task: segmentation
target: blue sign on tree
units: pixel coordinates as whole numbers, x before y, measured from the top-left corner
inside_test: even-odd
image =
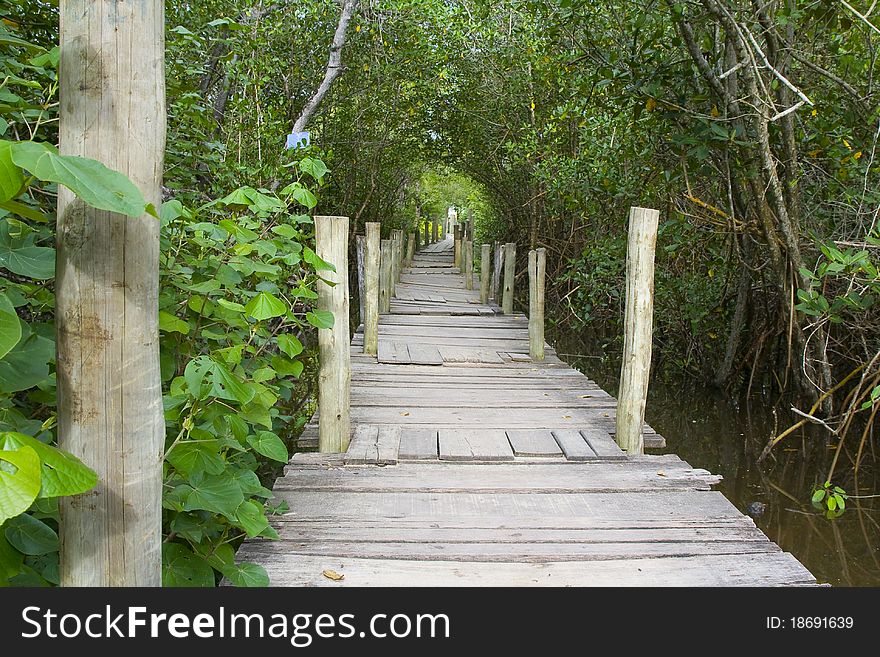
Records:
[[[304,132],[293,132],[287,136],[286,149],[307,148],[310,144],[310,133],[306,131]]]

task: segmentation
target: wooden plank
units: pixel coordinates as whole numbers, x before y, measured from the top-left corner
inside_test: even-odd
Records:
[[[438,458],[438,431],[430,429],[419,429],[406,427],[401,430],[398,460],[429,460],[436,461]]]
[[[596,454],[579,431],[572,429],[562,429],[558,430],[553,430],[552,434],[567,459],[571,461],[584,461],[597,458]]]
[[[563,452],[558,444],[549,430],[509,430],[506,432],[510,443],[516,456],[550,456],[559,457],[563,456]]]
[[[407,344],[410,358],[412,364],[433,365],[442,365],[444,361],[437,347],[432,345],[408,342]]]
[[[400,427],[384,425],[378,428],[377,443],[377,458],[376,463],[380,465],[395,465],[398,460],[398,456],[401,432]]]
[[[406,343],[400,341],[384,339],[381,336],[381,329],[380,332],[380,338],[378,348],[378,363],[406,364],[410,362],[409,350]]]
[[[464,433],[475,461],[513,461],[514,455],[504,430],[472,430]]]
[[[379,428],[374,425],[360,424],[355,427],[354,436],[348,448],[345,458],[345,463],[350,464],[376,463],[378,456],[378,449],[377,445]]]
[[[594,427],[581,429],[581,434],[593,450],[599,457],[606,458],[625,458],[626,454],[620,448],[611,438],[608,433]]]
[[[367,559],[350,557],[334,560],[334,568],[346,576],[342,581],[332,581],[321,574],[327,566],[327,556],[287,556],[265,550],[271,543],[263,541],[251,543],[236,556],[240,561],[255,560],[266,567],[273,586],[398,586],[402,587],[509,586],[525,587],[550,586],[755,586],[812,585],[815,581],[808,571],[788,553],[779,552],[751,555],[704,555],[691,557],[603,560],[582,562],[534,563],[472,563],[437,560],[429,562],[405,560]]]
[[[468,461],[473,460],[473,455],[469,442],[465,433],[459,430],[451,429],[442,429],[438,431],[438,442],[439,456],[440,460],[449,461]]]

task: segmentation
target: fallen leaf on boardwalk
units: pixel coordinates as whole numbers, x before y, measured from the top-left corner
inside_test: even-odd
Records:
[[[403,416],[408,416],[411,414],[408,412],[401,412],[400,415]]]
[[[331,580],[336,581],[340,581],[344,579],[344,574],[341,574],[331,569],[327,569],[322,572],[323,576]]]
[[[569,420],[572,419],[572,416],[564,415],[566,416],[562,416],[562,420],[563,419]]]
[[[658,470],[657,475],[661,477],[665,477],[667,476],[665,472],[661,471],[659,471]]]
[[[580,395],[580,398],[586,399],[588,398],[592,398],[592,395]]]

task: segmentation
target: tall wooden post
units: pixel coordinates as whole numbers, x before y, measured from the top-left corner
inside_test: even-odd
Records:
[[[454,236],[454,257],[453,266],[462,269],[462,229],[461,225],[457,224],[454,227],[453,238]]]
[[[530,355],[533,360],[544,360],[544,306],[546,259],[546,249],[540,248],[529,252],[528,268],[529,272],[529,333]]]
[[[379,309],[380,313],[386,313],[390,312],[390,301],[393,294],[393,240],[389,239],[381,240],[380,255],[380,274],[379,297]]]
[[[473,256],[473,243],[470,239],[463,243],[464,249],[465,273],[465,286],[467,290],[473,290],[473,285],[474,262]]]
[[[644,452],[643,435],[644,414],[649,381],[652,343],[652,330],[654,283],[654,260],[659,218],[659,210],[633,207],[630,212],[630,219],[626,271],[626,300],[624,330],[624,346],[616,424],[616,439],[619,446],[629,454],[640,454]]]
[[[380,252],[380,234],[381,224],[376,222],[368,222],[365,227],[366,237],[365,241],[364,276],[365,280],[364,291],[364,346],[363,350],[365,354],[376,355],[378,343],[379,286]]]
[[[348,217],[328,216],[315,216],[316,255],[335,266],[336,272],[326,271],[321,274],[331,285],[319,280],[317,286],[318,298],[317,303],[318,309],[330,312],[335,320],[331,329],[318,329],[319,361],[318,392],[320,413],[318,446],[321,453],[345,452],[350,441],[350,387],[351,375],[349,321],[348,266]]]
[[[480,291],[480,300],[481,304],[488,304],[489,300],[491,264],[491,245],[487,243],[481,245],[481,255],[480,272],[481,276]]]
[[[417,205],[416,210],[415,233],[415,252],[419,252],[421,249],[422,241],[422,226],[421,215],[419,207]]]
[[[498,242],[494,242],[494,257],[491,288],[491,297],[496,305],[500,305],[499,289],[501,285],[501,279],[503,267],[504,246]]]
[[[467,239],[472,242],[475,239],[474,232],[475,227],[472,208],[471,210],[469,207],[467,215]]]
[[[159,222],[152,216],[133,218],[91,208],[61,185],[58,189],[56,281],[58,436],[61,449],[69,451],[96,471],[100,481],[92,492],[60,499],[60,581],[63,586],[161,586],[162,461],[165,437],[158,349]],[[166,130],[163,3],[142,0],[123,3],[68,0],[60,4],[60,76],[59,133],[61,154],[90,157],[128,176],[156,208],[160,205]]]
[[[439,217],[435,214],[432,219],[432,242],[436,243],[439,239]]]
[[[392,289],[391,296],[394,296],[394,286],[399,280],[400,271],[401,267],[402,249],[401,231],[397,230],[392,230]]]
[[[362,325],[365,320],[365,309],[364,305],[365,287],[365,245],[366,237],[361,235],[356,235],[355,239],[357,266],[357,277],[358,293],[359,311],[358,320]]]
[[[409,233],[408,236],[406,254],[406,266],[411,267],[413,262],[414,257],[416,237],[415,233]]]
[[[516,243],[508,243],[504,245],[504,274],[502,304],[502,312],[505,314],[512,314],[513,310],[514,284],[515,279]]]

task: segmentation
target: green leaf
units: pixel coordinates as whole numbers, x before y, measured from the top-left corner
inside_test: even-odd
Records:
[[[29,334],[25,332],[20,340],[15,346],[0,362],[0,393],[9,393],[28,389],[46,380],[49,376],[49,368],[48,364],[54,360],[55,350],[55,344],[52,340],[33,333]]]
[[[334,319],[333,314],[329,311],[318,310],[306,313],[306,320],[313,326],[320,329],[331,329],[334,325]]]
[[[246,313],[258,321],[262,321],[268,319],[285,315],[288,310],[287,305],[269,292],[261,292],[247,304],[245,308]]]
[[[41,484],[40,460],[38,455],[32,448],[24,446],[14,450],[6,450],[0,451],[0,462],[4,462],[14,467],[14,473],[5,468],[0,469],[0,526],[7,520],[25,512],[38,496]]]
[[[5,525],[5,537],[11,545],[24,554],[33,556],[45,554],[59,550],[59,539],[57,533],[42,521],[28,514],[23,514],[7,521]]]
[[[277,340],[279,348],[282,352],[291,358],[294,358],[303,351],[303,345],[297,337],[289,334],[282,334],[277,336]]]
[[[189,323],[171,314],[164,311],[159,311],[159,329],[167,333],[176,332],[186,335],[189,333],[190,329]]]
[[[0,221],[0,267],[4,267],[19,275],[40,280],[45,280],[54,277],[55,269],[55,250],[47,247],[38,247],[33,244],[34,236],[30,235],[20,237],[10,234],[10,224],[6,221]]]
[[[240,313],[246,310],[245,306],[236,302],[229,301],[225,299],[218,299],[217,301],[218,305],[231,311]]]
[[[239,526],[244,530],[249,538],[253,538],[259,535],[270,525],[265,515],[262,505],[250,500],[245,500],[237,510],[235,522]]]
[[[0,293],[0,360],[19,343],[22,334],[20,321],[15,309],[5,293]]]
[[[292,361],[279,356],[274,356],[271,361],[273,367],[278,375],[285,376],[292,376],[296,378],[299,378],[304,369],[303,363],[299,361]]]
[[[0,208],[8,211],[18,216],[43,224],[49,223],[52,218],[31,207],[17,201],[8,200],[0,204]]]
[[[73,455],[52,446],[43,443],[28,435],[12,432],[0,433],[0,449],[14,449],[24,446],[32,448],[37,454],[42,464],[40,497],[55,497],[81,494],[93,488],[98,482],[97,474]]]
[[[12,161],[11,148],[14,143],[6,140],[0,140],[0,203],[10,200],[16,197],[21,189],[24,182],[24,178],[22,170]]]
[[[223,472],[227,464],[218,452],[218,443],[214,440],[207,441],[179,441],[166,456],[166,460],[172,464],[178,470],[189,475],[197,473],[219,474]]]
[[[286,463],[289,458],[287,449],[282,440],[276,435],[268,431],[262,431],[254,435],[249,436],[247,441],[255,451],[262,455],[279,462]]]
[[[295,200],[307,208],[312,210],[317,204],[317,198],[307,189],[303,187],[295,187],[292,193]]]
[[[308,247],[304,247],[302,256],[304,261],[312,266],[317,271],[329,270],[330,271],[336,271],[335,265],[329,263],[321,258],[313,251]]]
[[[215,585],[214,571],[205,558],[195,554],[187,546],[177,543],[165,543],[162,548],[163,566],[162,582],[164,587],[211,587]]]
[[[294,239],[298,236],[298,231],[290,225],[285,224],[281,224],[273,227],[271,229],[272,232],[282,237],[290,239]]]
[[[319,159],[306,157],[301,160],[299,164],[299,167],[302,172],[308,174],[318,182],[323,184],[323,178],[329,171],[324,162]]]
[[[124,175],[108,168],[97,161],[80,157],[59,155],[56,149],[47,144],[29,141],[12,144],[12,159],[15,164],[27,170],[36,177],[45,182],[53,182],[64,185],[86,203],[98,209],[119,213],[131,217],[141,217],[145,212],[145,200],[140,190]]]
[[[24,560],[24,555],[10,545],[6,539],[4,534],[0,532],[0,587],[3,587],[8,580],[19,574]]]
[[[198,398],[202,398],[210,396],[246,404],[253,399],[254,391],[232,374],[226,366],[206,356],[201,356],[187,363],[184,373],[184,377],[191,393]]]
[[[228,472],[217,475],[211,475],[198,473],[190,477],[189,481],[192,491],[187,497],[183,507],[185,511],[201,509],[221,514],[233,520],[237,509],[241,504],[244,498],[240,488],[235,480]]]
[[[240,587],[269,587],[270,581],[267,572],[263,567],[253,563],[241,563],[223,569],[222,573],[233,585]]]

